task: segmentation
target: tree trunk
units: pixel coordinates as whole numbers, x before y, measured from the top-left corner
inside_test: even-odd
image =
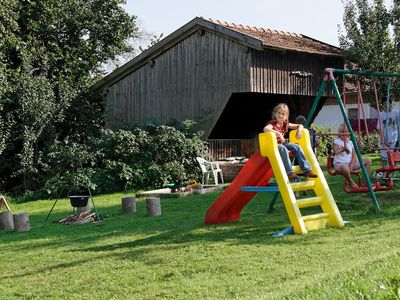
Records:
[[[150,197],[146,198],[146,203],[147,211],[149,216],[160,216],[161,214],[161,207],[160,198],[156,197]]]
[[[24,212],[20,212],[22,213],[17,213],[13,215],[14,227],[17,232],[19,232],[30,231],[30,227],[29,218],[28,214]]]
[[[136,212],[136,206],[135,197],[133,196],[124,196],[126,197],[122,197],[122,211],[124,214],[128,214]]]
[[[13,213],[10,211],[6,211],[1,213],[0,214],[0,230],[4,229],[5,230],[13,230],[14,228]]]

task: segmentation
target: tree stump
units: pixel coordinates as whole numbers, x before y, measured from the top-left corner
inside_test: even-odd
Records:
[[[0,214],[0,230],[4,229],[5,230],[13,230],[14,228],[13,213],[10,211],[6,211],[1,213]]]
[[[156,197],[148,197],[147,199],[146,197],[146,202],[147,212],[149,216],[157,216],[161,215],[161,207],[160,198]]]
[[[30,231],[30,227],[29,218],[28,214],[24,212],[19,212],[21,213],[16,213],[13,215],[14,227],[17,232],[19,232]]]
[[[122,210],[123,214],[128,214],[137,212],[136,211],[136,206],[135,197],[133,196],[125,196],[121,198],[122,202]]]

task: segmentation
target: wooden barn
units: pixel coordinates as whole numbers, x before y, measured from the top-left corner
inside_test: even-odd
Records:
[[[106,91],[107,98],[106,113],[106,126],[114,129],[129,123],[140,124],[150,121],[161,123],[167,123],[173,120],[181,121],[187,119],[197,120],[209,143],[211,152],[214,158],[233,156],[249,156],[254,150],[257,135],[270,117],[273,106],[279,102],[287,102],[291,110],[291,122],[299,114],[307,115],[322,81],[325,67],[343,68],[343,56],[340,48],[319,41],[304,35],[241,25],[197,17],[101,80],[93,88]]]

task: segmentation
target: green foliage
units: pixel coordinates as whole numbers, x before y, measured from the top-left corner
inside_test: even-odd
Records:
[[[139,46],[139,50],[142,52],[143,52],[156,44],[163,38],[164,34],[162,33],[159,35],[153,35],[150,39],[149,45],[148,45],[145,47]]]
[[[23,125],[20,127],[21,133],[17,135],[15,142],[21,141],[22,145],[22,150],[20,154],[18,154],[21,164],[21,168],[17,171],[23,174],[35,173],[34,156],[35,145],[47,124],[51,122],[53,117],[57,116],[57,106],[54,102],[55,99],[51,84],[46,78],[39,76],[34,77],[24,76],[17,84],[14,95],[15,96],[16,110],[19,113],[14,116],[17,123]]]
[[[62,123],[57,126],[57,135],[60,137],[69,137],[78,142],[85,142],[93,136],[97,136],[102,128],[104,127],[104,96],[100,93],[95,93],[89,90],[80,92],[80,94],[73,98],[71,103],[64,114]]]
[[[358,68],[366,70],[383,71],[389,72],[398,70],[399,59],[395,45],[395,37],[390,34],[390,27],[393,22],[393,12],[387,9],[383,0],[365,1],[367,0],[345,0],[343,21],[345,33],[340,36],[340,45],[346,52],[346,60],[351,63],[356,63]]]
[[[77,141],[81,142],[96,134],[103,123],[103,104],[101,95],[92,95],[87,89],[102,72],[102,67],[105,63],[130,50],[128,40],[137,36],[136,18],[127,14],[120,6],[125,0],[82,0],[60,1],[47,0],[37,1],[15,0],[0,0],[0,161],[5,163],[1,164],[0,174],[3,179],[1,189],[9,189],[23,184],[25,190],[35,189],[39,183],[36,179],[42,168],[41,153],[46,153],[55,140],[61,140],[68,136]]]
[[[374,154],[378,153],[379,144],[378,142],[379,134],[376,130],[375,132],[369,134],[369,140],[368,137],[365,133],[362,133],[360,137],[357,132],[355,134],[358,142],[359,141],[358,145],[361,153],[370,154]]]
[[[371,1],[361,0],[346,0],[344,3],[344,13],[343,17],[344,27],[344,31],[339,36],[340,46],[345,50],[345,57],[349,68],[357,68],[363,70],[387,72],[400,72],[400,46],[399,42],[400,38],[400,1],[393,1],[393,7],[390,9],[386,7],[383,0],[375,0]],[[366,100],[370,102],[373,107],[376,107],[374,94],[371,80],[361,78],[362,87],[366,94]],[[377,79],[377,88],[380,101],[385,98],[386,92],[386,78]],[[400,91],[398,79],[392,79],[394,88],[392,92],[393,98],[400,95]]]
[[[333,145],[333,136],[320,135],[322,136],[318,136],[320,142],[318,147],[317,148],[317,152],[318,157],[322,157],[320,156],[326,157],[331,151],[331,145]],[[324,133],[322,134],[328,133],[332,133],[332,129],[330,128],[313,125],[312,127],[315,131],[317,133]]]
[[[378,143],[378,132],[374,131],[367,136],[364,131],[359,137],[358,132],[354,132],[355,137],[361,154],[373,154],[377,153]],[[318,156],[323,159],[327,157],[331,153],[333,149],[333,141],[338,137],[333,135],[324,135],[319,137],[320,143],[318,147],[317,152]],[[332,130],[331,128],[327,128],[323,127],[313,126],[316,131],[322,133],[337,133],[337,130]]]
[[[83,185],[88,185],[98,193],[149,188],[159,188],[168,182],[175,182],[187,179],[197,179],[199,170],[195,157],[204,155],[206,148],[200,137],[201,133],[192,133],[189,125],[186,131],[182,131],[170,126],[162,125],[150,125],[145,128],[134,127],[130,129],[114,131],[108,129],[102,130],[97,138],[93,138],[84,145],[68,140],[58,142],[53,145],[45,163],[46,191],[52,195],[56,195],[66,186],[76,186],[79,181]],[[190,122],[186,122],[181,126],[184,128]]]

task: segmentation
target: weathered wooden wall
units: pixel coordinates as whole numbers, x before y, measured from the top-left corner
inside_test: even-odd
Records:
[[[250,55],[247,47],[209,32],[199,31],[188,37],[110,87],[107,104],[107,126],[113,128],[125,123],[142,123],[148,120],[155,120],[164,123],[174,119],[180,120],[200,118],[209,113],[207,125],[211,127],[216,121],[233,91],[248,91],[250,84]]]
[[[207,140],[208,145],[209,153],[215,160],[229,157],[238,156],[244,156],[248,158],[258,150],[258,138],[254,139],[211,139]]]
[[[251,53],[251,92],[257,92],[274,94],[291,95],[316,96],[324,75],[324,71],[326,67],[343,68],[343,59],[339,57],[330,57],[312,54],[301,53],[288,51],[281,51],[269,49],[260,52],[252,48]]]
[[[317,93],[326,67],[342,68],[342,58],[288,51],[280,51],[273,49],[256,50],[216,33],[206,30],[200,29],[182,40],[167,47],[159,55],[148,60],[148,62],[135,69],[125,77],[108,87],[106,114],[106,127],[117,128],[124,124],[139,124],[153,120],[163,124],[172,120],[199,119],[205,120],[202,125],[206,138],[223,138],[218,134],[213,137],[210,134],[220,118],[223,111],[232,95],[240,93],[261,93],[272,99],[276,95],[290,103],[295,112],[303,113],[311,107],[312,99]],[[255,97],[248,97],[242,101],[247,107],[257,104],[250,101]],[[219,131],[224,130],[222,123]],[[227,117],[222,118],[226,124]],[[254,118],[253,114],[247,118]],[[287,95],[286,99],[281,95]]]

